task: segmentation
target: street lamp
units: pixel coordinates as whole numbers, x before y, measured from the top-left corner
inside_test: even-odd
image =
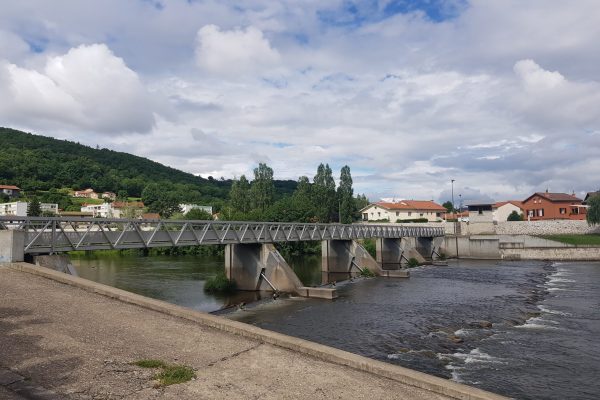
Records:
[[[454,200],[454,194],[453,187],[455,180],[456,179],[451,179],[451,192],[453,213],[455,217],[454,226],[455,244],[456,252],[456,256],[457,260],[459,258],[458,251],[458,242],[457,231],[458,217],[457,217],[455,205]]]

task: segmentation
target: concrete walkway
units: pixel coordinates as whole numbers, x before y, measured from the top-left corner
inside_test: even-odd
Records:
[[[360,370],[267,343],[220,330],[192,321],[93,293],[95,283],[87,290],[0,265],[0,398],[20,399],[19,393],[26,398],[59,399],[445,399],[449,397]],[[134,361],[149,358],[188,365],[196,370],[197,378],[190,382],[157,389],[151,376],[156,372],[130,365]],[[466,386],[467,392],[462,398],[501,398]],[[365,359],[366,368],[377,361]],[[432,378],[435,385],[442,380]],[[474,397],[470,396],[468,390],[473,390]],[[229,320],[226,324],[240,324]],[[332,352],[346,353],[331,348]],[[37,268],[24,266],[24,270]],[[59,274],[51,270],[51,276]]]

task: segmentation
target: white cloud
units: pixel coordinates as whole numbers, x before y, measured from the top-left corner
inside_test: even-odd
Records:
[[[245,29],[222,30],[216,25],[206,25],[197,32],[196,62],[201,68],[212,74],[234,77],[240,75],[259,73],[277,66],[280,61],[280,55],[277,50],[273,48],[260,30],[250,25]]]
[[[42,71],[21,67],[5,61],[0,66],[0,92],[5,100],[0,106],[0,114],[8,121],[37,127],[58,126],[89,130],[94,132],[113,134],[125,132],[148,132],[154,124],[153,109],[154,105],[136,73],[127,67],[122,59],[115,56],[105,44],[84,45],[71,49],[65,55],[49,56]]]

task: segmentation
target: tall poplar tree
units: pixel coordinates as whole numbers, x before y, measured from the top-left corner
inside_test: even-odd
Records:
[[[340,184],[337,193],[339,208],[339,223],[349,224],[352,223],[355,212],[355,204],[353,196],[353,190],[352,185],[353,183],[349,166],[342,167],[340,177]]]
[[[273,170],[266,163],[259,163],[258,167],[254,169],[254,180],[251,185],[251,191],[250,189],[252,203],[252,207],[263,212],[271,205],[273,204],[274,194]]]
[[[235,210],[239,212],[246,213],[250,210],[250,185],[244,174],[239,179],[234,181],[229,194],[231,207]]]
[[[317,173],[314,178],[313,195],[313,201],[317,208],[317,217],[320,222],[330,222],[336,218],[338,207],[335,188],[336,190],[335,182],[332,175],[332,171],[328,164],[321,164],[318,166]]]

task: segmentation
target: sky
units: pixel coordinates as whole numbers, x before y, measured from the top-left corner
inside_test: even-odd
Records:
[[[304,174],[312,179],[320,162],[329,163],[337,177],[342,166],[350,165],[356,193],[366,193],[372,201],[382,197],[446,201],[454,188],[455,201],[524,199],[535,191],[574,192],[579,196],[600,188],[600,11],[597,0],[370,0],[360,1],[326,0],[285,1],[269,0],[226,1],[176,0],[18,0],[0,0],[0,126],[132,153],[197,175],[230,178],[249,175],[260,161],[274,168],[275,179],[295,179]]]

